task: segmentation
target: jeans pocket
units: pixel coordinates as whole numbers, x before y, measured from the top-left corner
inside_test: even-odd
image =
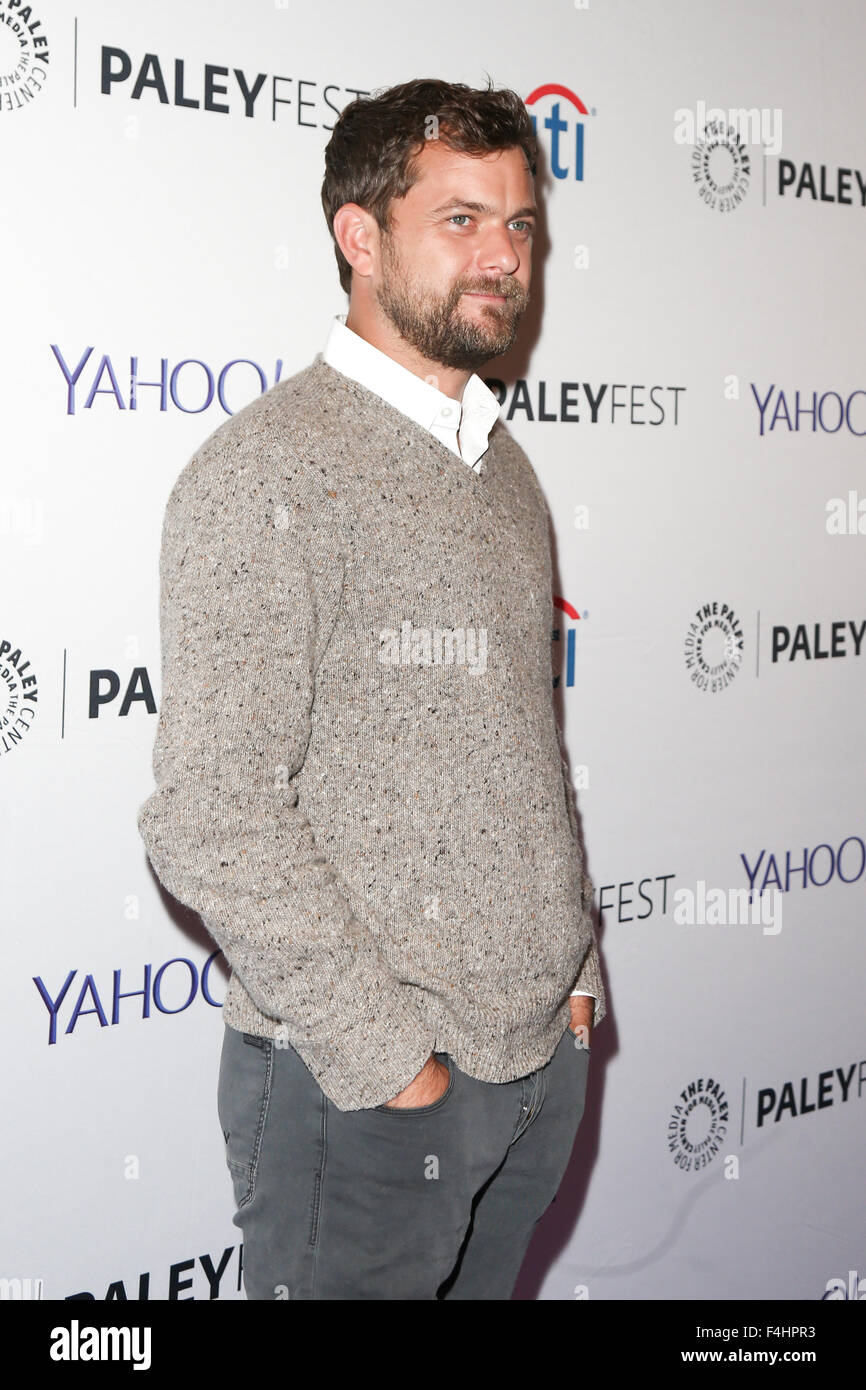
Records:
[[[444,1105],[451,1095],[454,1088],[456,1069],[449,1054],[445,1053],[443,1056],[449,1072],[448,1084],[442,1096],[430,1104],[419,1107],[395,1107],[385,1104],[374,1107],[375,1111],[395,1116],[410,1117],[427,1115],[437,1111]]]
[[[226,1148],[226,1161],[232,1180],[237,1207],[241,1208],[251,1200],[254,1192],[257,1168],[270,1097],[273,1065],[273,1042],[269,1039],[241,1033],[227,1026],[221,1056],[218,1086],[218,1113]]]

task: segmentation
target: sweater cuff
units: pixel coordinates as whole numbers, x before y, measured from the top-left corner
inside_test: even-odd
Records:
[[[574,985],[573,992],[592,995],[595,999],[593,1022],[594,1028],[605,1016],[607,1011],[605,993],[601,977],[600,965],[595,938],[593,937]]]

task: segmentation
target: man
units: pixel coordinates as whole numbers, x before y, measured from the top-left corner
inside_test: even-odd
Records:
[[[168,890],[199,912],[230,964],[218,1104],[244,1245],[244,1285],[249,1299],[508,1299],[535,1226],[557,1192],[583,1111],[591,1027],[606,1011],[577,835],[552,704],[552,582],[547,509],[529,460],[498,419],[498,403],[475,371],[511,346],[530,295],[536,147],[531,121],[516,94],[424,79],[351,103],[337,122],[327,149],[322,199],[350,311],[334,321],[324,354],[220,426],[179,475],[165,513],[161,567],[163,696],[153,762],[157,787],[138,815],[152,866]]]

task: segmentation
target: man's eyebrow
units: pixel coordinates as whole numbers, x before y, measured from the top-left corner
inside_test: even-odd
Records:
[[[431,210],[431,215],[437,215],[450,209],[463,208],[486,215],[495,215],[497,210],[492,206],[464,199],[453,198]],[[537,206],[527,205],[512,214],[507,220],[514,220],[519,217],[533,216],[537,218],[538,212]]]

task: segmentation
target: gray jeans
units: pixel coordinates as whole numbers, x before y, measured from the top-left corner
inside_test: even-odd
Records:
[[[243,1276],[247,1299],[356,1300],[509,1299],[535,1227],[556,1194],[569,1160],[583,1112],[590,1054],[567,1029],[548,1063],[523,1078],[500,1084],[478,1081],[458,1069],[448,1053],[436,1053],[451,1075],[445,1094],[431,1105],[412,1109],[374,1108],[342,1112],[327,1098],[294,1048],[226,1027],[218,1083],[218,1110],[237,1210],[232,1220],[243,1232]]]

